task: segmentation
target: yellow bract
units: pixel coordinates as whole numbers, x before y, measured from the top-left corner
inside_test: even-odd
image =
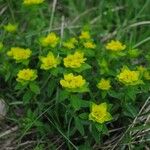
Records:
[[[23,3],[25,5],[26,5],[39,4],[44,2],[44,0],[24,0]]]
[[[93,49],[97,47],[96,46],[93,42],[89,41],[84,43],[83,44],[85,48]]]
[[[55,47],[56,47],[59,41],[59,37],[54,33],[52,33],[54,32],[50,33],[45,37],[41,38],[40,41],[42,45],[42,46],[46,47],[49,46],[54,48]]]
[[[140,72],[138,71],[132,71],[127,68],[123,67],[119,75],[117,75],[118,80],[124,84],[127,85],[135,85],[143,83],[142,82],[140,79]]]
[[[52,68],[58,67],[57,66],[60,62],[59,58],[57,58],[53,55],[52,51],[51,53],[50,51],[46,57],[41,56],[40,59],[41,63],[42,61],[41,68],[41,69],[48,70]]]
[[[64,57],[64,63],[65,67],[72,68],[77,68],[81,67],[81,65],[85,62],[86,58],[84,58],[84,53],[80,52],[76,52],[73,54],[71,54],[66,57],[65,59]]]
[[[32,81],[36,79],[37,77],[37,72],[35,70],[31,69],[27,68],[29,69],[24,69],[19,71],[17,75],[17,79],[15,79],[19,82],[24,83],[28,81]]]
[[[10,51],[7,52],[7,54],[10,58],[11,57],[17,61],[22,61],[27,59],[31,56],[32,52],[30,49],[26,49],[18,47],[12,47]]]
[[[93,103],[92,107],[91,112],[89,115],[89,120],[91,120],[98,123],[102,123],[101,124],[107,121],[108,121],[112,120],[112,116],[111,115],[107,110],[107,103],[102,103],[98,105],[94,103]]]
[[[70,89],[75,89],[80,88],[85,85],[86,82],[84,78],[83,80],[83,77],[80,75],[76,76],[71,73],[69,74],[64,75],[64,79],[61,79],[60,81],[60,85],[61,83],[62,87]]]
[[[82,31],[80,36],[79,37],[80,39],[84,39],[87,40],[91,38],[89,31]]]
[[[126,45],[123,45],[120,41],[116,40],[117,41],[113,40],[112,41],[106,44],[106,49],[107,49],[111,51],[121,51],[125,49],[126,47]]]
[[[4,26],[4,30],[8,32],[16,32],[17,30],[18,25],[17,24],[13,24],[9,23],[8,24]]]
[[[102,90],[109,90],[111,88],[110,81],[111,80],[107,80],[102,78],[98,84],[97,87]]]
[[[63,43],[63,46],[68,49],[74,49],[76,44],[78,43],[77,39],[76,38],[72,38],[67,41]]]

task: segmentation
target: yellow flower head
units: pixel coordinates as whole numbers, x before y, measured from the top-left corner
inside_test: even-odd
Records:
[[[48,70],[52,68],[56,68],[57,66],[60,62],[59,58],[57,58],[53,55],[52,51],[51,53],[50,51],[46,57],[41,56],[40,59],[41,63],[42,61],[41,68],[41,69],[46,70]]]
[[[13,58],[14,59],[19,62],[20,61],[26,60],[27,59],[31,56],[32,52],[30,49],[26,49],[18,47],[12,47],[10,51],[7,52],[7,54],[8,56]]]
[[[93,42],[89,41],[84,43],[83,44],[85,48],[94,49],[96,48],[96,46]]]
[[[84,39],[87,40],[91,38],[89,31],[82,31],[80,36],[79,37],[80,39]]]
[[[31,5],[36,4],[40,4],[44,2],[44,0],[24,0],[23,3],[25,5]]]
[[[28,81],[32,81],[36,79],[37,77],[37,72],[35,70],[31,69],[23,69],[19,71],[17,75],[17,79],[16,80],[21,83],[24,83]]]
[[[12,32],[12,33],[17,31],[18,24],[17,26],[17,24],[13,24],[9,23],[8,24],[4,26],[4,30],[8,32]]]
[[[138,71],[132,71],[127,68],[123,67],[119,75],[117,75],[118,80],[124,84],[127,85],[135,85],[143,83],[142,82],[140,79],[140,72]]]
[[[76,44],[79,42],[75,39],[77,38],[72,38],[67,41],[63,43],[63,46],[68,49],[74,49]]]
[[[76,76],[71,73],[69,74],[64,75],[64,79],[61,79],[60,81],[60,85],[61,83],[62,87],[70,89],[75,89],[80,88],[85,85],[86,82],[84,78],[83,80],[83,77],[80,75]]]
[[[110,81],[111,80],[107,80],[102,78],[98,84],[97,87],[102,90],[109,90],[111,88]]]
[[[125,49],[126,47],[126,45],[123,45],[120,41],[116,40],[117,41],[113,40],[112,41],[106,44],[106,49],[112,51],[121,51]]]
[[[107,110],[107,103],[102,103],[98,105],[94,103],[93,103],[91,111],[89,115],[89,120],[92,120],[93,121],[101,124],[107,121],[108,121],[112,120],[112,116],[111,115]]]
[[[81,67],[81,65],[85,62],[86,58],[84,58],[84,53],[80,52],[76,52],[73,54],[71,54],[66,57],[65,59],[64,57],[64,63],[65,67],[72,68],[77,68]]]
[[[52,33],[54,32],[50,33],[45,37],[41,38],[40,43],[41,41],[42,46],[46,47],[49,46],[53,48],[56,47],[59,41],[59,37],[54,33]]]

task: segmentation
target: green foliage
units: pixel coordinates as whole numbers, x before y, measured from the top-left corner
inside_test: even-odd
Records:
[[[23,5],[22,1],[10,0],[0,0],[0,7],[1,12],[0,39],[0,97],[4,98],[10,106],[8,112],[8,120],[13,124],[19,125],[21,131],[19,135],[22,139],[37,140],[39,143],[35,145],[34,150],[54,149],[58,149],[59,145],[62,149],[68,149],[91,150],[94,144],[103,145],[103,141],[111,137],[110,129],[122,127],[128,127],[133,119],[137,116],[140,109],[149,95],[150,89],[150,70],[149,31],[148,25],[149,15],[148,0],[144,1],[119,0],[115,1],[95,0],[96,1],[86,0],[66,0],[57,2],[56,8],[54,14],[54,19],[52,16],[52,3],[45,0],[42,4],[27,6]],[[100,117],[109,111],[113,119],[99,124],[96,120],[89,120],[89,115],[92,111],[92,104],[100,104],[104,102],[107,102],[107,111],[101,110],[95,111],[96,117]],[[17,61],[7,54],[12,47],[16,47],[29,48],[32,52],[31,56],[25,60]],[[34,78],[27,78],[25,73],[22,77],[25,82],[20,82],[17,80],[19,71],[26,68],[36,69]],[[83,59],[81,56],[76,60],[72,60],[69,64],[74,63],[72,68],[66,67],[64,63],[64,58],[71,54],[73,55],[78,50],[84,54]],[[125,50],[109,50],[106,45],[112,40],[116,40],[120,41],[122,45],[126,45]],[[103,78],[109,80],[111,85],[110,90],[104,90],[97,87],[98,82]],[[60,81],[65,78],[64,76],[70,73],[79,78],[75,83],[69,80],[69,86],[66,82],[64,87]],[[54,31],[58,41],[53,36],[52,41],[47,47],[42,45],[41,38],[45,38]],[[71,38],[75,38],[77,41],[74,48],[70,49],[63,46],[64,42]],[[12,33],[3,29],[8,23],[17,24],[17,30]],[[139,125],[129,130],[132,131],[148,129],[150,125]],[[130,73],[126,77],[120,78],[123,68],[128,68]],[[50,57],[51,60],[43,63],[40,59],[47,56],[49,52],[53,53]],[[82,31],[89,33],[90,39],[80,39]],[[96,48],[89,48],[84,46],[85,42],[92,42],[96,45]],[[126,135],[124,143],[128,143],[132,140],[130,135]],[[47,63],[49,68],[44,70],[41,66],[43,64],[47,67]],[[62,22],[61,16],[65,16],[65,21]],[[29,137],[28,133],[33,132],[33,136]],[[77,68],[73,66],[81,62]],[[61,25],[65,22],[65,27],[61,27]],[[79,75],[83,76],[81,81],[79,76]],[[143,70],[139,69],[142,65]],[[20,57],[19,53],[15,54]]]

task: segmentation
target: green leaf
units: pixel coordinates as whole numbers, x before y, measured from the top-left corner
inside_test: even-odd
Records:
[[[22,89],[23,85],[19,83],[17,83],[14,89],[17,90],[18,90]]]
[[[102,132],[103,128],[103,124],[95,123],[95,125],[96,129],[100,132]]]
[[[58,102],[62,102],[63,101],[69,97],[69,92],[65,90],[61,90],[59,93],[59,98],[57,100]]]
[[[73,69],[74,71],[79,73],[85,70],[90,69],[91,69],[91,66],[89,64],[85,63],[81,65],[81,67]]]
[[[84,107],[90,107],[92,103],[91,101],[83,100],[81,100],[81,106]]]
[[[67,91],[72,92],[76,92],[80,93],[87,92],[89,91],[88,84],[87,82],[85,85],[80,88],[74,89],[67,89]]]
[[[8,81],[11,76],[11,72],[7,72],[7,74],[5,76],[5,81]]]
[[[124,112],[123,113],[127,116],[134,118],[137,116],[138,112],[134,106],[130,103],[126,103],[125,105],[124,103]]]
[[[34,92],[36,94],[40,94],[40,89],[37,83],[35,82],[31,82],[29,85],[30,88],[32,92]]]
[[[90,57],[94,57],[95,55],[95,51],[92,49],[84,49],[83,51],[85,55],[86,56]]]
[[[30,91],[27,91],[23,96],[23,101],[24,103],[28,103],[31,99],[33,95],[34,94]]]
[[[58,67],[56,68],[52,68],[51,70],[51,74],[55,76],[57,76],[61,73],[63,73],[64,69],[62,67]]]
[[[80,132],[83,137],[84,134],[84,129],[83,125],[81,121],[78,117],[76,117],[74,118],[75,122],[75,126],[79,132]]]
[[[53,93],[56,88],[57,84],[57,81],[53,78],[48,81],[45,91],[46,89],[47,92],[47,96],[50,97],[51,97]]]
[[[125,93],[119,92],[121,91],[118,92],[111,90],[109,91],[108,92],[109,96],[119,99],[123,99],[122,98],[124,94]]]
[[[79,110],[81,107],[81,100],[78,96],[74,95],[71,95],[70,100],[71,105],[75,110]]]
[[[90,144],[87,140],[86,142],[78,147],[78,150],[92,150],[91,146],[90,148]]]
[[[87,120],[89,115],[88,113],[82,113],[78,116],[82,119]]]
[[[92,124],[92,129],[91,133],[97,143],[99,143],[100,137],[100,132],[97,132],[97,127],[96,129],[95,124]]]

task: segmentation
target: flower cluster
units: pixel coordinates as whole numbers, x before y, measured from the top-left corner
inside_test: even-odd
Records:
[[[119,75],[117,75],[118,80],[122,83],[126,85],[135,85],[143,83],[142,82],[140,79],[140,72],[138,71],[133,71],[125,67],[123,67]]]
[[[86,82],[84,78],[83,80],[83,77],[80,75],[76,76],[71,73],[64,75],[64,79],[61,79],[60,81],[60,85],[61,83],[62,87],[69,89],[75,89],[80,88],[84,86]]]
[[[97,87],[102,90],[109,90],[111,88],[110,81],[111,80],[107,80],[102,78],[98,84]]]
[[[51,52],[50,51],[46,57],[40,56],[40,60],[42,64],[41,65],[41,69],[45,70],[49,70],[49,69],[57,67],[57,66],[60,62],[60,59],[55,57],[53,53]]]
[[[8,32],[12,32],[10,33],[15,32],[17,31],[18,24],[17,26],[17,24],[13,24],[9,23],[8,24],[4,26],[4,30]]]
[[[79,37],[74,37],[69,39],[64,42],[60,43],[60,38],[53,32],[48,34],[47,36],[40,39],[40,43],[43,47],[43,49],[39,55],[38,55],[40,67],[43,70],[50,70],[47,72],[56,76],[64,74],[64,78],[60,79],[60,84],[65,91],[72,93],[72,92],[77,93],[82,93],[90,91],[90,86],[87,81],[82,75],[87,75],[83,73],[87,68],[94,69],[93,70],[93,74],[97,74],[95,69],[99,65],[100,69],[101,78],[97,84],[98,89],[102,90],[102,94],[98,94],[103,98],[109,96],[115,88],[115,82],[120,82],[124,84],[117,84],[117,86],[128,88],[128,86],[132,86],[142,84],[144,80],[150,80],[150,73],[148,69],[141,66],[136,68],[138,70],[131,70],[127,67],[123,67],[118,74],[117,70],[113,71],[109,68],[109,62],[113,61],[114,56],[119,55],[117,56],[118,60],[121,55],[121,51],[126,50],[126,45],[122,44],[119,40],[113,40],[106,44],[105,48],[113,52],[120,52],[118,53],[112,53],[108,56],[103,58],[103,54],[105,50],[101,53],[101,57],[100,62],[98,65],[94,64],[92,68],[91,68],[93,59],[97,59],[95,52],[97,51],[96,46],[90,35],[89,31],[82,31]],[[112,120],[112,116],[108,111],[108,103],[102,103],[98,105],[93,103],[89,116],[89,120],[96,122],[101,124],[106,122]],[[18,47],[12,47],[10,51],[7,52],[7,55],[12,58],[17,62],[21,62],[28,59],[31,56],[32,52],[29,48],[26,49]],[[37,71],[32,69],[23,69],[18,72],[16,80],[22,84],[28,83],[34,81],[37,77]],[[92,54],[91,60],[87,58],[91,56],[89,53],[94,51],[94,55]],[[63,60],[63,65],[66,67],[61,66],[61,57]],[[62,46],[60,52],[58,45]],[[129,52],[123,51],[130,56]],[[79,75],[73,74],[75,73],[82,73]],[[113,78],[118,79],[112,82]],[[85,62],[88,59],[88,64]],[[94,87],[96,88],[96,85],[92,85]],[[105,96],[106,92],[109,94]],[[97,76],[99,79],[99,74]]]
[[[27,68],[29,69],[23,69],[19,71],[17,75],[17,79],[16,80],[21,83],[23,84],[27,82],[28,81],[34,81],[37,77],[37,72],[35,70],[31,69]]]
[[[91,112],[89,115],[89,120],[91,120],[98,123],[102,123],[101,124],[107,121],[108,121],[112,120],[112,116],[111,115],[107,110],[108,108],[107,107],[107,103],[102,103],[98,105],[94,103],[93,103],[92,107]]]
[[[45,47],[49,46],[53,48],[57,46],[55,45],[57,45],[59,41],[59,38],[55,33],[51,32],[53,33],[49,33],[46,37],[43,37],[40,39],[41,45]]]
[[[63,46],[68,49],[74,49],[76,45],[78,42],[76,38],[70,38],[69,40],[63,43]]]
[[[68,68],[77,68],[81,67],[82,64],[85,63],[86,58],[84,58],[84,54],[85,53],[76,51],[74,54],[70,54],[65,58],[64,58],[63,62],[64,60],[64,66]]]
[[[82,40],[83,38],[83,40],[87,40],[91,39],[91,37],[89,31],[82,31],[80,36],[78,37]]]
[[[26,49],[18,47],[12,47],[10,51],[7,52],[7,54],[8,56],[13,58],[15,60],[19,62],[27,59],[31,56],[32,52],[30,49]]]
[[[24,0],[23,3],[25,5],[31,5],[36,4],[40,4],[44,2],[44,0]]]
[[[126,45],[123,45],[120,41],[116,40],[117,41],[113,40],[111,42],[107,43],[106,48],[106,49],[111,51],[114,52],[121,51],[125,49],[126,47]]]
[[[95,49],[96,47],[96,45],[91,41],[86,41],[88,42],[84,42],[83,44],[85,48],[91,49]]]

